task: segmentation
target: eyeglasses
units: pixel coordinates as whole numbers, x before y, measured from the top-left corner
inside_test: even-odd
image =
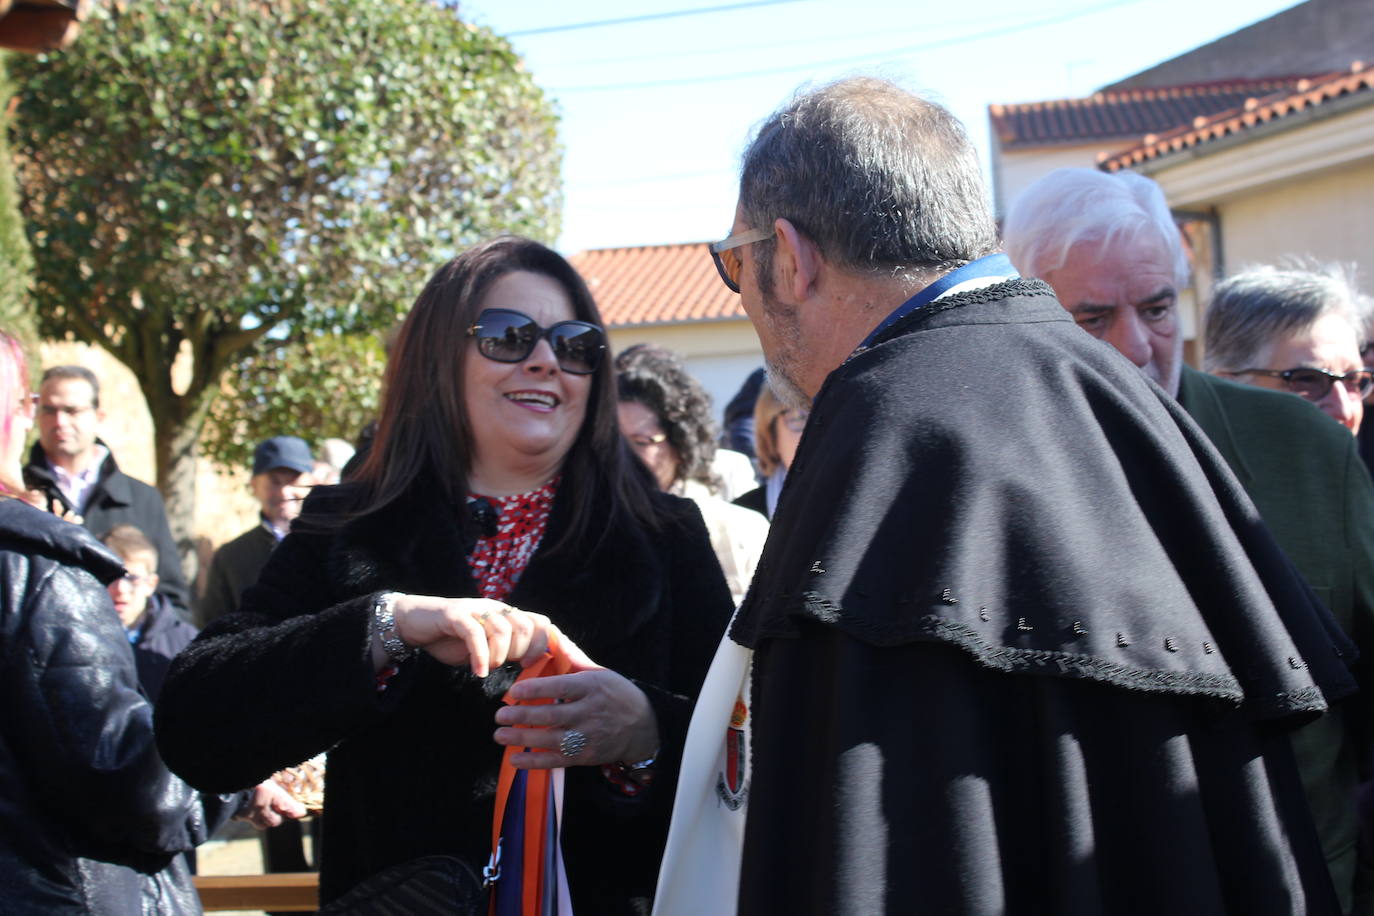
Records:
[[[1340,374],[1316,367],[1300,367],[1286,370],[1254,369],[1237,370],[1231,374],[1257,374],[1280,378],[1292,392],[1312,401],[1319,401],[1330,392],[1334,383],[1340,381],[1349,392],[1363,399],[1374,389],[1374,370],[1362,369]]]
[[[772,237],[773,232],[772,228],[747,230],[731,236],[721,241],[709,244],[708,247],[716,267],[725,285],[734,293],[740,293],[739,279],[742,268],[742,262],[735,249]]]
[[[668,437],[666,433],[658,433],[653,435],[641,434],[636,434],[628,435],[627,439],[631,446],[637,450],[643,450],[666,441]]]
[[[478,351],[487,358],[501,363],[520,363],[529,357],[541,339],[548,340],[561,370],[576,375],[591,375],[598,366],[605,348],[603,331],[600,327],[587,322],[572,320],[558,322],[545,329],[528,316],[517,311],[504,309],[489,309],[481,312],[476,323],[468,329],[467,336],[476,337]]]
[[[121,582],[132,587],[139,587],[150,580],[150,576],[127,572],[115,582]]]
[[[795,409],[787,409],[778,415],[788,430],[795,433],[802,433],[809,418],[809,410]]]
[[[38,410],[41,415],[51,418],[63,413],[70,418],[74,418],[87,411],[92,411],[96,409],[93,405],[59,405],[43,404],[38,406]],[[32,396],[37,404],[38,394],[36,394]]]

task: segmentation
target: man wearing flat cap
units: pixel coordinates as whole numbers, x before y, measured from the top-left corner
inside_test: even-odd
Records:
[[[202,628],[217,617],[237,609],[243,589],[254,583],[273,549],[287,533],[313,483],[314,459],[306,442],[295,436],[277,436],[261,442],[255,449],[250,487],[260,506],[260,523],[253,528],[221,546],[215,553],[207,580],[206,591],[200,604],[200,624]]]

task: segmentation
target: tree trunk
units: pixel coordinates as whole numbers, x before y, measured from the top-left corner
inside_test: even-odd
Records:
[[[194,593],[199,564],[195,542],[196,484],[199,435],[208,415],[213,391],[193,388],[182,395],[175,395],[169,390],[162,392],[145,392],[154,423],[157,482],[166,506],[169,522],[186,578]]]

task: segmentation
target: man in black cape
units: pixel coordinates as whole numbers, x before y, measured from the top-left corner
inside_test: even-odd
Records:
[[[950,114],[883,81],[851,78],[799,97],[766,121],[746,153],[732,237],[711,247],[724,280],[739,291],[763,346],[774,391],[812,408],[759,569],[704,687],[689,739],[656,913],[719,912],[723,887],[740,913],[1087,914],[1326,914],[1338,912],[1285,735],[1352,690],[1348,643],[1279,550],[1226,466],[1185,413],[1116,351],[1079,330],[1044,283],[1020,278],[1000,253],[971,144]],[[737,690],[722,671],[743,654]]]

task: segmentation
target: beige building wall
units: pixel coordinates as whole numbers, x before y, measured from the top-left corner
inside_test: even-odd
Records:
[[[1374,291],[1374,172],[1374,150],[1369,160],[1260,189],[1219,204],[1226,271],[1231,274],[1249,265],[1276,262],[1285,255],[1310,256],[1322,261],[1336,261],[1356,264],[1365,291]]]
[[[616,353],[637,343],[649,343],[669,349],[682,356],[689,370],[704,386],[712,398],[716,419],[720,419],[723,409],[747,376],[763,364],[763,356],[756,334],[748,320],[738,320],[641,327],[611,328],[608,335],[612,351]]]

